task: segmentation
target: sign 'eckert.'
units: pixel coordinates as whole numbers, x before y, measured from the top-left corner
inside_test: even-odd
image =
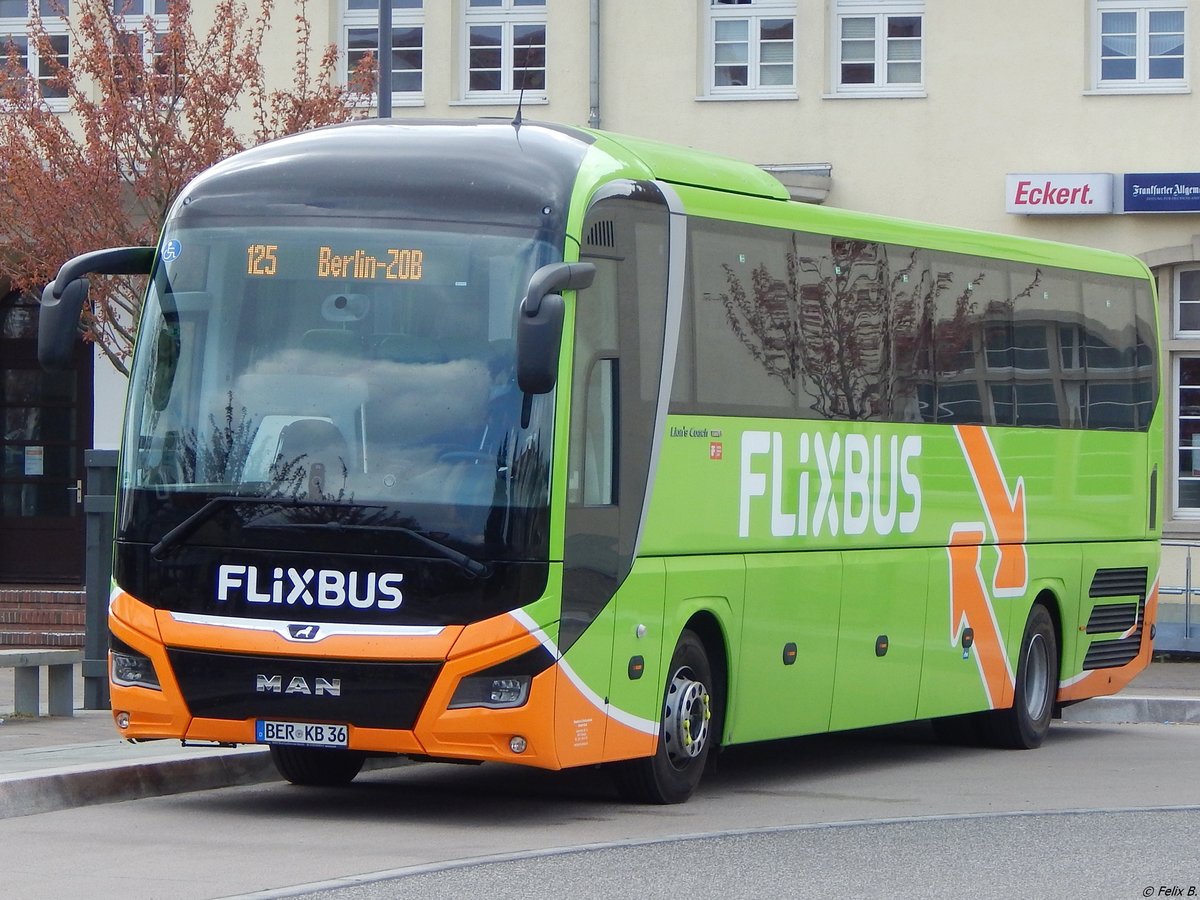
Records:
[[[1109,214],[1113,212],[1113,176],[1109,173],[1056,173],[1021,173],[1006,175],[1006,212],[1027,215],[1056,215]]]

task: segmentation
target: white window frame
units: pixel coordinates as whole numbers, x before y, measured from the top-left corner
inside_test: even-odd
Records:
[[[520,101],[526,105],[548,104],[549,72],[549,36],[547,23],[549,0],[526,0],[498,0],[495,5],[481,6],[472,5],[472,0],[462,0],[459,80],[460,78],[460,100],[451,105],[512,105]],[[501,27],[501,60],[500,67],[501,85],[499,90],[472,90],[470,86],[471,70],[470,48],[471,27]],[[543,89],[526,88],[522,97],[519,86],[514,87],[515,28],[529,25],[540,25],[544,32],[544,49],[546,56],[544,69],[545,85]]]
[[[39,84],[42,78],[49,78],[51,73],[41,73],[41,59],[33,43],[32,28],[32,11],[21,17],[0,17],[0,53],[5,53],[9,37],[23,37],[25,41],[25,66]],[[38,6],[45,30],[52,38],[59,37],[65,38],[67,42],[67,64],[70,65],[70,38],[65,20],[59,16],[51,0],[30,0],[29,7]],[[42,97],[49,109],[56,112],[65,112],[69,106],[69,97]],[[62,0],[70,15],[69,0]]]
[[[1182,284],[1182,276],[1186,273],[1200,274],[1200,265],[1181,265],[1174,269],[1172,290],[1173,294],[1172,305],[1172,337],[1193,340],[1200,339],[1200,328],[1187,329],[1183,326],[1182,303],[1183,299]],[[1189,306],[1194,304],[1200,312],[1200,296],[1188,299]]]
[[[1182,387],[1180,374],[1182,361],[1200,359],[1200,347],[1196,351],[1173,353],[1171,361],[1171,401],[1167,406],[1175,411],[1168,429],[1169,448],[1168,455],[1172,483],[1170,492],[1171,518],[1177,521],[1200,522],[1200,506],[1185,506],[1181,505],[1180,488],[1185,480],[1191,481],[1200,477],[1200,445],[1193,444],[1192,448],[1184,447],[1181,424],[1184,420],[1195,421],[1198,417],[1191,415],[1185,416],[1182,411],[1184,407],[1181,397]],[[1193,462],[1191,471],[1181,470],[1180,463],[1181,455],[1190,449],[1193,455]]]
[[[873,97],[925,97],[925,65],[927,42],[927,20],[924,0],[834,0],[830,33],[831,92],[826,96],[834,98]],[[843,84],[842,79],[842,27],[844,19],[869,18],[874,19],[874,82],[867,84]],[[914,82],[888,83],[888,20],[894,18],[913,18],[921,19],[921,33],[919,38],[920,54],[917,60],[901,60],[901,62],[915,62],[920,68],[920,78]]]
[[[1087,93],[1108,94],[1147,93],[1184,93],[1189,91],[1188,80],[1190,69],[1188,58],[1190,34],[1186,0],[1092,0],[1092,44],[1090,53],[1092,66],[1092,90]],[[1131,13],[1136,15],[1136,32],[1135,77],[1131,79],[1102,79],[1103,40],[1102,35],[1102,17],[1103,13]],[[1150,17],[1152,12],[1180,12],[1183,16],[1183,75],[1179,78],[1151,78],[1149,72],[1151,56],[1150,49]]]
[[[419,107],[425,104],[424,90],[426,82],[426,37],[424,4],[429,0],[425,0],[416,7],[403,9],[393,4],[392,15],[393,36],[397,29],[420,29],[420,41],[421,67],[419,71],[421,89],[408,91],[392,89],[392,107]],[[361,29],[375,30],[376,42],[373,49],[377,54],[378,40],[378,4],[372,9],[349,9],[348,0],[338,0],[341,11],[341,75],[344,83],[348,83],[352,67],[350,63],[351,50],[350,37],[352,30]],[[376,105],[378,97],[378,82],[370,94],[370,102]]]
[[[706,21],[704,99],[725,100],[762,99],[797,99],[797,3],[793,0],[739,0],[735,3],[719,4],[714,0],[701,0]],[[789,64],[793,70],[790,84],[761,84],[763,62],[761,28],[763,21],[789,18],[792,23],[791,56]],[[746,85],[719,85],[717,76],[718,56],[717,52],[719,23],[744,20],[747,25],[747,65],[748,76]]]
[[[169,30],[169,23],[166,0],[112,0],[114,16],[122,34],[132,35],[137,37],[143,62],[148,65],[152,63],[157,53],[157,47],[147,46],[145,24],[147,19],[152,20],[156,37],[166,35]]]

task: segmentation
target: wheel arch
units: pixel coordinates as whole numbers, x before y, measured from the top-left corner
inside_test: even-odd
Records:
[[[731,669],[731,662],[729,655],[730,642],[718,616],[710,610],[700,610],[692,614],[683,627],[683,630],[689,630],[696,634],[703,646],[712,670],[714,684],[712,688],[717,694],[715,721],[712,731],[719,739],[718,750],[724,740],[724,727],[727,720],[727,708],[731,693],[729,681]]]
[[[1064,636],[1062,624],[1061,601],[1058,595],[1049,587],[1042,587],[1034,599],[1034,605],[1040,605],[1046,608],[1053,624],[1055,638],[1057,646],[1057,666],[1058,670],[1055,674],[1057,679],[1061,682],[1064,662],[1063,643]]]

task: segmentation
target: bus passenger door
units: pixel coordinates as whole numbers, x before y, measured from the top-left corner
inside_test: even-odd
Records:
[[[556,712],[559,755],[565,766],[575,764],[653,753],[653,729],[635,727],[657,719],[663,696],[661,664],[664,575],[662,560],[640,560],[635,555],[648,486],[659,396],[666,298],[668,210],[654,185],[629,185],[627,193],[593,203],[584,224],[581,259],[597,266],[592,286],[576,294],[573,341],[562,612],[559,644],[569,665],[611,714],[604,723],[591,721],[584,737],[565,706]]]

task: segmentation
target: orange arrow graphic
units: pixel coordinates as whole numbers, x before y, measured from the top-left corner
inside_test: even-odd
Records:
[[[964,627],[970,627],[974,635],[973,647],[990,708],[1004,707],[1011,704],[1014,680],[999,628],[981,570],[983,527],[981,523],[959,523],[952,526],[948,548],[950,567],[950,637],[952,646],[959,644]]]
[[[1020,597],[1026,593],[1028,585],[1028,559],[1025,543],[1027,535],[1024,481],[1018,477],[1014,490],[1010,492],[986,428],[960,425],[955,431],[988,523],[962,522],[952,525],[947,549],[950,566],[950,636],[952,645],[958,645],[965,627],[972,628],[977,663],[990,708],[1004,708],[1012,704],[1014,679],[993,605],[993,597]],[[989,528],[999,554],[990,594],[982,570],[982,550]]]
[[[1023,596],[1028,585],[1028,560],[1024,543],[1027,537],[1024,483],[1022,478],[1017,479],[1014,492],[1010,494],[993,447],[986,431],[982,426],[956,426],[955,429],[997,546],[1000,557],[993,580],[994,595],[998,597]]]

